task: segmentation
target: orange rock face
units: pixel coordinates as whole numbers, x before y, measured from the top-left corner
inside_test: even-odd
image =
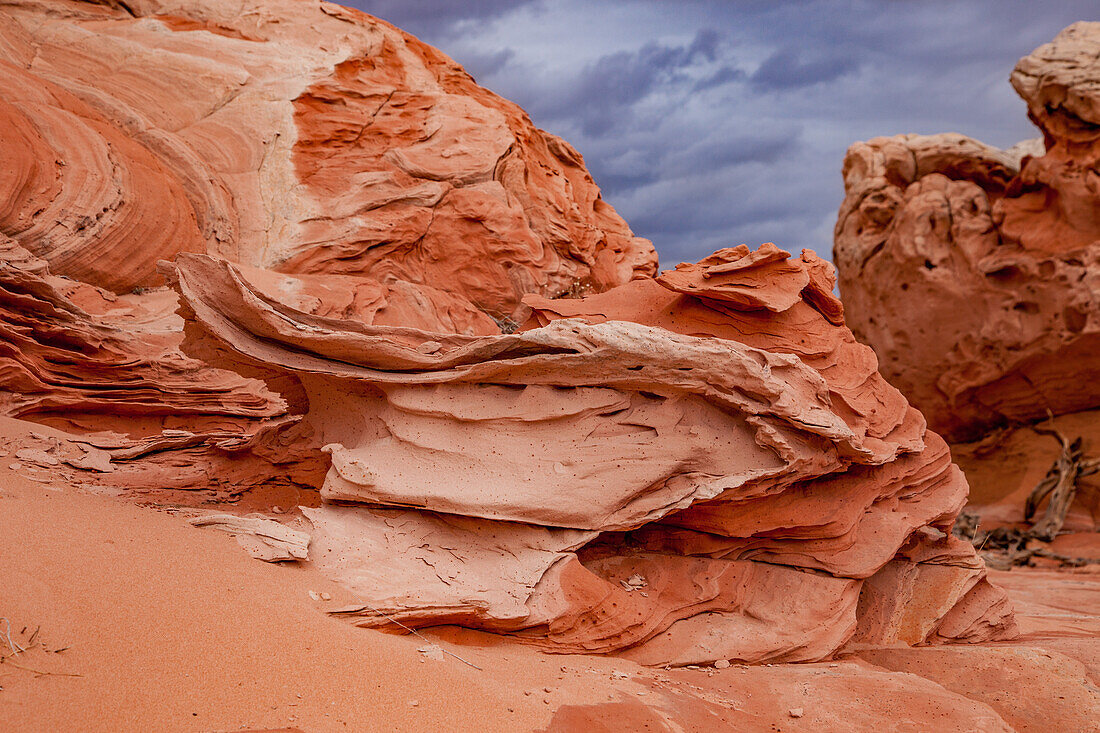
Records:
[[[445,56],[382,22],[329,3],[146,0],[123,3],[14,1],[0,9],[0,158],[0,321],[4,334],[0,410],[46,424],[22,459],[80,483],[120,489],[204,489],[220,501],[285,487],[311,524],[309,560],[360,600],[342,613],[361,625],[391,628],[455,624],[507,634],[550,651],[616,654],[647,665],[821,660],[858,645],[1001,640],[1016,633],[1012,612],[971,548],[948,534],[968,491],[943,442],[878,370],[874,354],[848,331],[829,265],[808,252],[795,259],[774,245],[733,247],[656,277],[656,253],[603,202],[575,149],[533,126],[522,110],[488,92]],[[297,534],[294,553],[262,555],[274,560],[307,555]]]
[[[882,137],[850,147],[844,165],[846,195],[835,230],[835,254],[848,321],[859,338],[876,349],[884,375],[924,413],[931,426],[955,442],[977,442],[997,429],[1043,420],[1048,415],[1083,414],[1100,406],[1100,384],[1090,376],[1100,369],[1100,193],[1096,183],[1100,162],[1099,23],[1077,23],[1019,62],[1010,79],[1044,136],[1002,152],[958,135]],[[1051,463],[1024,457],[1019,449],[1001,452],[988,442],[961,449],[982,500],[997,501],[1017,491],[1019,477],[1045,471]],[[1033,436],[1037,454],[1050,453],[1043,445],[1053,438]]]
[[[449,58],[379,20],[330,3],[307,7],[290,0],[255,2],[229,9],[222,2],[153,0],[122,5],[60,1],[8,3],[0,16],[0,121],[7,133],[0,143],[0,232],[49,262],[53,272],[120,293],[159,283],[154,264],[182,252],[209,252],[239,263],[294,274],[340,274],[417,285],[446,282],[448,290],[500,318],[511,318],[524,293],[555,295],[579,284],[602,289],[655,273],[656,255],[648,241],[637,238],[599,194],[578,153],[562,140],[535,128],[520,108],[481,88]]]
[[[1015,626],[1004,593],[990,585],[972,547],[947,534],[968,492],[941,439],[926,431],[923,419],[876,371],[874,356],[843,326],[825,266],[808,250],[797,260],[769,244],[752,254],[744,247],[723,250],[704,261],[579,300],[526,297],[533,318],[518,334],[472,337],[311,316],[262,295],[231,265],[207,256],[182,255],[167,273],[181,300],[189,350],[244,372],[298,380],[310,406],[305,416],[332,457],[319,508],[304,510],[314,528],[314,562],[363,601],[343,612],[367,627],[457,625],[508,633],[552,651],[615,653],[645,664],[694,664],[717,660],[808,661],[830,657],[852,640],[864,644],[980,641],[1012,636]]]
[[[235,440],[254,453],[259,426],[278,423],[280,452],[304,438],[285,404],[299,398],[190,359],[178,351],[181,325],[155,264],[184,252],[209,253],[236,262],[260,291],[308,313],[473,335],[495,333],[521,316],[520,298],[529,293],[551,296],[575,287],[604,289],[656,271],[656,253],[603,202],[580,157],[567,143],[535,128],[521,109],[479,87],[452,60],[381,21],[337,5],[263,1],[231,9],[218,2],[144,2],[120,4],[59,1],[8,3],[0,12],[0,264],[8,298],[4,411],[70,429],[116,433],[106,445],[148,441],[166,429],[190,433],[164,463],[213,461],[207,470],[173,472],[167,483],[195,488],[228,475],[249,485],[289,479],[284,469],[226,472],[210,444]],[[313,483],[292,471],[289,480]]]
[[[846,196],[836,228],[836,261],[852,330],[879,353],[884,374],[924,412],[933,427],[956,439],[978,438],[991,427],[1041,418],[1049,408],[1057,414],[1100,406],[1100,386],[1079,376],[1100,365],[1100,306],[1097,302],[1100,247],[1100,194],[1091,183],[1100,157],[1100,97],[1095,88],[1100,71],[1096,56],[1100,25],[1080,22],[1020,62],[1012,76],[1013,85],[1028,104],[1029,115],[1044,132],[1045,146],[1037,140],[1003,152],[957,135],[885,137],[852,146],[844,164]]]

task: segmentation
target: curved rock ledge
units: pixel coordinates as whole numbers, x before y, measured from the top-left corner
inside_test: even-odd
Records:
[[[876,371],[873,357],[838,321],[827,270],[808,252],[796,260],[771,245],[746,263],[747,247],[724,250],[700,264],[579,300],[525,299],[533,314],[531,324],[516,334],[472,337],[311,316],[262,295],[231,264],[203,255],[183,255],[164,271],[178,293],[188,330],[186,348],[244,372],[299,380],[309,405],[305,418],[333,456],[319,508],[305,511],[315,526],[313,560],[364,601],[342,612],[369,626],[457,624],[511,634],[552,651],[617,653],[648,664],[687,664],[733,658],[751,662],[819,660],[851,641],[922,643],[1009,637],[1015,630],[1005,597],[984,579],[984,568],[969,546],[946,536],[968,490],[943,443]],[[729,291],[756,282],[753,298],[728,298]]]

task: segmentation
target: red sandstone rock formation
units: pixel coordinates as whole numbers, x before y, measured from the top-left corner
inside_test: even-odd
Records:
[[[21,460],[84,472],[83,482],[122,488],[217,488],[221,499],[275,483],[310,487],[311,561],[362,600],[345,612],[369,626],[460,624],[514,635],[549,650],[615,653],[649,664],[823,659],[847,645],[989,640],[1013,634],[1012,613],[970,547],[947,534],[966,497],[967,484],[919,413],[877,373],[874,355],[847,330],[829,266],[807,252],[795,260],[774,246],[731,248],[656,278],[655,252],[602,201],[576,150],[532,125],[520,109],[480,88],[453,61],[384,23],[329,3],[139,0],[126,2],[7,2],[0,11],[0,235],[0,325],[5,333],[0,409],[79,434],[75,440],[41,435]],[[179,294],[158,287],[157,262]],[[584,290],[597,294],[576,301],[554,298]]]
[[[994,431],[1034,423],[1048,415],[1082,414],[1072,427],[1094,453],[1100,446],[1098,408],[1100,403],[1100,247],[1100,23],[1077,23],[1019,62],[1010,79],[1044,137],[1003,152],[958,135],[882,137],[850,147],[844,165],[846,195],[835,230],[835,254],[848,321],[858,337],[875,348],[885,375],[926,415],[932,428],[959,442],[986,441],[958,448],[982,504],[1010,498],[1014,510],[994,512],[998,520],[1022,519],[1022,498],[1042,477],[1058,448],[1054,440],[1022,428],[1018,439]],[[1082,507],[1078,528],[1092,528],[1099,514]]]
[[[284,450],[306,438],[287,416],[282,395],[180,355],[174,295],[162,289],[154,264],[183,252],[207,252],[237,262],[260,290],[309,313],[468,334],[495,333],[521,315],[520,297],[531,292],[549,296],[581,286],[599,290],[656,272],[656,254],[601,199],[579,156],[566,142],[535,128],[520,108],[479,87],[447,57],[380,21],[330,3],[254,2],[231,8],[219,2],[55,2],[7,2],[0,11],[0,227],[8,328],[5,411],[74,429],[118,432],[107,444],[146,440],[166,429],[192,433],[157,445],[190,452],[160,459],[195,464],[215,441],[254,452],[260,422]],[[174,473],[167,483],[197,488],[227,476],[214,466]],[[232,472],[247,483],[310,479],[282,470]]]
[[[385,23],[335,4],[269,0],[230,7],[214,0],[140,0],[126,4],[58,1],[6,3],[0,14],[0,115],[4,130],[0,179],[0,231],[50,263],[53,272],[120,293],[159,283],[154,264],[182,252],[208,252],[239,263],[294,274],[348,274],[384,282],[395,279],[416,285],[447,282],[447,289],[498,317],[510,317],[525,293],[554,295],[580,283],[603,289],[655,271],[656,257],[650,242],[637,238],[599,194],[578,153],[560,139],[535,128],[520,108],[479,87],[449,58]]]
[[[876,372],[873,354],[843,326],[828,269],[809,251],[797,260],[768,244],[751,254],[745,246],[721,251],[703,262],[578,300],[524,299],[534,312],[528,327],[516,334],[474,337],[311,316],[266,297],[227,263],[205,256],[181,255],[167,274],[179,293],[188,336],[185,348],[246,373],[299,379],[310,406],[305,418],[320,435],[333,462],[320,492],[326,505],[305,511],[314,526],[314,562],[363,600],[345,612],[367,626],[456,624],[510,633],[552,651],[614,653],[648,664],[690,664],[731,658],[754,662],[816,660],[833,654],[851,640],[863,643],[978,641],[1012,635],[1014,627],[1004,594],[989,584],[971,546],[948,535],[968,488],[940,438],[925,430],[924,419]]]

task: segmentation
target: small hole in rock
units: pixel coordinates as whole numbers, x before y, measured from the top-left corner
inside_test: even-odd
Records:
[[[1013,305],[1013,309],[1022,312],[1032,315],[1039,313],[1039,307],[1037,303],[1031,302],[1018,302]]]

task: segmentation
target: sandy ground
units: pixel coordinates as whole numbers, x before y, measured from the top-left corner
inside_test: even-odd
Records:
[[[230,535],[192,527],[178,517],[112,499],[46,489],[4,470],[0,472],[0,614],[11,621],[14,642],[29,650],[0,664],[0,729],[56,731],[131,730],[229,731],[289,727],[310,731],[345,730],[528,730],[547,724],[554,701],[604,701],[583,678],[609,674],[614,662],[585,659],[563,674],[561,660],[522,647],[461,649],[457,653],[486,670],[481,672],[451,658],[434,662],[418,651],[423,640],[357,629],[325,615],[308,591],[341,597],[339,590],[307,568],[263,563],[248,557]],[[15,667],[14,663],[41,671],[81,676],[39,676]],[[37,629],[34,646],[27,641]]]
[[[0,624],[0,731],[231,731],[267,729],[313,731],[649,731],[718,729],[775,731],[954,730],[1100,730],[1100,698],[1100,576],[1034,573],[999,574],[1023,609],[1025,638],[1007,646],[869,650],[832,663],[654,671],[612,658],[549,655],[484,634],[449,629],[431,637],[479,669],[451,657],[429,658],[424,640],[355,628],[322,612],[350,599],[308,566],[267,564],[250,558],[228,534],[193,527],[174,513],[25,478],[0,459],[0,616],[10,621],[12,643],[27,649],[13,656]],[[331,601],[313,601],[309,591],[331,595]],[[5,422],[4,440],[19,440]]]

